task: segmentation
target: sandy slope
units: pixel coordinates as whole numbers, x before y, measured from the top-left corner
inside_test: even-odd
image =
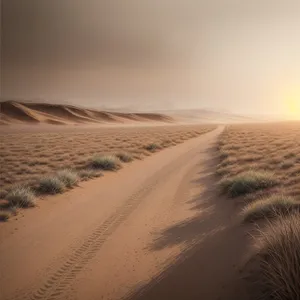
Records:
[[[2,225],[0,233],[0,300],[13,299],[64,299],[81,300],[119,299],[123,298],[132,299],[246,299],[242,292],[238,278],[238,267],[246,247],[244,232],[235,224],[233,208],[231,204],[216,197],[213,175],[215,164],[213,153],[214,144],[223,127],[220,127],[214,131],[158,153],[142,161],[137,161],[116,173],[107,174],[102,178],[82,184],[81,187],[43,202],[39,209],[27,210],[24,217]]]
[[[4,101],[0,103],[0,125],[17,124],[52,124],[59,125],[82,124],[92,124],[121,123],[144,122],[173,122],[172,118],[162,114],[138,113],[128,113],[108,112],[82,108],[69,105],[50,104],[42,103],[25,103],[13,101]]]

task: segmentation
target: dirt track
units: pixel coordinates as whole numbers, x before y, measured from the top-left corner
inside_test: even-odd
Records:
[[[235,216],[233,204],[216,197],[213,174],[216,162],[214,156],[215,141],[224,128],[220,127],[214,131],[158,153],[142,161],[137,161],[116,173],[110,173],[99,179],[84,183],[79,187],[67,193],[41,202],[40,208],[26,211],[23,218],[1,225],[0,234],[0,299],[40,300],[63,299],[75,300],[126,299],[152,300],[169,299],[246,299],[238,278],[238,269],[246,246],[244,233],[235,223]]]

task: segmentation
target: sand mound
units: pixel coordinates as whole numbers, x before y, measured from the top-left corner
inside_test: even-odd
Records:
[[[136,113],[127,113],[109,112],[86,109],[67,105],[50,104],[40,103],[24,103],[11,101],[0,102],[0,125],[3,125],[17,123],[25,123],[36,124],[43,123],[60,125],[67,124],[98,123],[118,123],[141,122],[173,122],[172,118],[166,115],[160,114]]]

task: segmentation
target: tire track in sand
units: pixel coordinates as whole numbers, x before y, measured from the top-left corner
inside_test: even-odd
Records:
[[[65,257],[65,261],[62,266],[49,276],[42,286],[32,293],[25,295],[19,295],[18,299],[31,300],[53,300],[62,297],[76,276],[95,255],[100,249],[107,239],[116,229],[119,225],[123,223],[130,214],[138,205],[143,198],[143,195],[149,192],[158,182],[157,181],[141,189],[130,197],[125,205],[117,209],[117,211],[93,231],[87,238],[83,240],[71,254],[67,257]]]
[[[76,276],[97,253],[111,234],[117,229],[138,206],[142,202],[143,198],[161,182],[162,182],[163,178],[181,166],[185,161],[185,157],[189,157],[190,153],[194,151],[193,148],[179,157],[175,162],[173,161],[164,167],[147,180],[143,186],[126,200],[124,205],[118,208],[114,214],[113,214],[100,225],[95,228],[87,237],[79,242],[65,255],[61,257],[60,261],[64,261],[58,269],[45,276],[47,279],[43,281],[40,287],[32,286],[29,293],[21,292],[10,300],[51,300],[62,299],[68,290]]]

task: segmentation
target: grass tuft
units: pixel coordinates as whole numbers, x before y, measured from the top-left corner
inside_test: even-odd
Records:
[[[127,163],[133,161],[133,157],[130,153],[126,152],[119,152],[114,155],[121,161]]]
[[[299,212],[300,207],[300,203],[293,198],[288,196],[280,195],[273,195],[267,198],[258,200],[251,203],[246,206],[243,210],[241,214],[244,222],[254,222],[261,219],[273,218],[279,215],[285,215],[290,213],[293,211],[298,210]]]
[[[55,194],[62,193],[65,189],[66,186],[65,186],[64,182],[57,177],[55,176],[49,176],[42,178],[39,182],[39,186],[38,188],[39,192],[40,192],[44,194]]]
[[[235,197],[243,195],[260,190],[272,187],[276,185],[277,181],[272,173],[264,171],[247,171],[249,172],[244,172],[233,177],[227,177],[221,180],[219,184],[223,192],[228,193],[231,197]]]
[[[80,170],[78,173],[79,178],[83,181],[86,181],[90,179],[102,176],[103,174],[95,170],[87,169],[82,169],[84,170]]]
[[[158,144],[154,143],[149,143],[151,144],[148,144],[144,147],[147,151],[154,152],[159,149],[160,149],[160,146]]]
[[[257,248],[258,246],[257,265],[259,266],[252,276],[253,277],[254,287],[252,291],[255,295],[255,299],[274,300],[286,300],[299,299],[300,291],[300,274],[299,270],[300,254],[300,218],[299,214],[292,214],[288,217],[281,217],[274,222],[270,223],[268,227],[263,231],[261,233],[261,237],[258,241]]]
[[[70,169],[63,169],[65,170],[58,171],[57,174],[58,179],[62,181],[67,188],[70,188],[74,186],[78,183],[79,179],[77,172],[74,171]]]
[[[33,192],[30,188],[24,187],[17,187],[13,189],[7,194],[6,199],[9,203],[10,206],[24,207],[24,208],[28,207],[32,207],[35,206],[35,196]]]
[[[116,170],[120,168],[121,166],[120,160],[115,156],[111,155],[106,155],[108,156],[96,156],[91,159],[90,163],[91,167],[95,169],[106,170]]]

